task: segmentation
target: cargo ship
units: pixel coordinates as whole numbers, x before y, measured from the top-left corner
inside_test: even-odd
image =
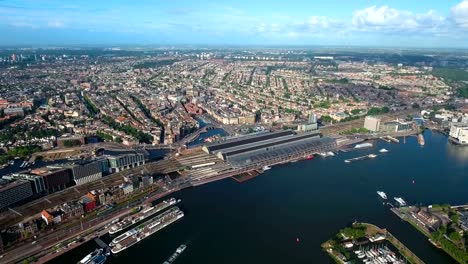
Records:
[[[176,204],[182,200],[177,200],[174,198],[170,198],[170,199],[162,201],[162,202],[158,204],[153,207],[149,207],[140,212],[139,212],[135,215],[130,216],[117,223],[110,227],[109,232],[110,236],[124,230],[135,224],[140,222],[149,217],[169,207]]]
[[[174,253],[162,264],[170,264],[174,262],[179,256],[179,255],[183,253],[183,252],[186,248],[186,245],[182,244],[182,245],[178,247]]]
[[[95,251],[91,253],[86,256],[80,261],[76,264],[102,264],[106,262],[107,258],[103,253],[103,249],[96,249]]]
[[[178,207],[174,207],[169,210],[161,214],[118,237],[110,243],[111,251],[113,254],[117,254],[122,251],[134,245],[140,241],[144,239],[169,225],[173,223],[184,216],[184,214]]]
[[[386,194],[384,193],[386,192],[381,191],[377,191],[377,193],[381,198],[386,200],[387,198]]]

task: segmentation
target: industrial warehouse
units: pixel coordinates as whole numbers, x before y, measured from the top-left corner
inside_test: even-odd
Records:
[[[202,148],[207,153],[215,155],[220,159],[226,161],[234,167],[256,167],[293,159],[298,158],[303,158],[314,153],[330,151],[336,149],[336,144],[335,140],[327,137],[321,137],[318,131],[304,133],[298,134],[291,130],[284,130],[286,131],[269,132],[252,135],[231,139],[224,141],[207,145]]]

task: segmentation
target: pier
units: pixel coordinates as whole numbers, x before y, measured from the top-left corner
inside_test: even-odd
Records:
[[[108,254],[110,251],[111,250],[109,246],[104,242],[99,238],[101,237],[96,237],[95,239],[94,237],[94,241],[98,244],[98,246],[104,249],[106,254]]]
[[[396,138],[389,135],[385,135],[387,136],[383,136],[379,138],[389,143],[393,142],[394,143],[399,143],[399,139]]]

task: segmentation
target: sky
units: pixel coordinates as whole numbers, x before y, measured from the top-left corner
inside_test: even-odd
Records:
[[[0,45],[192,45],[258,45],[262,46],[295,45],[305,46],[320,45],[349,46],[413,47],[468,47],[468,0],[394,0],[390,1],[348,0],[238,0],[232,1],[191,0],[72,0],[0,0]]]

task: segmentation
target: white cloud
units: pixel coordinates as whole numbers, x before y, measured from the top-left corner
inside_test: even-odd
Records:
[[[365,31],[398,32],[433,32],[438,30],[445,24],[445,19],[431,10],[426,13],[417,14],[404,10],[399,10],[385,6],[378,7],[376,6],[372,6],[355,12],[352,19],[352,24],[355,29],[361,31]]]
[[[64,22],[60,20],[55,19],[53,20],[48,21],[47,26],[53,28],[63,28],[65,27],[65,23]]]
[[[462,28],[468,29],[468,0],[464,0],[455,6],[451,8],[451,17],[454,23],[458,26]]]
[[[19,16],[9,17],[11,16],[5,16],[4,18],[6,23],[11,26],[16,27],[30,28],[35,29],[39,28],[39,25],[27,17]]]

